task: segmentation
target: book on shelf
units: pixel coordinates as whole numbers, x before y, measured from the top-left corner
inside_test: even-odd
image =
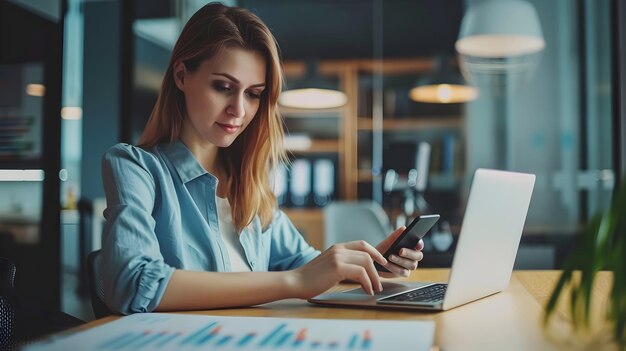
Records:
[[[273,186],[273,190],[280,206],[287,207],[323,207],[336,197],[336,159],[318,157],[305,157],[294,160],[289,167],[283,166],[277,167],[272,173],[270,178]]]
[[[437,179],[437,184],[444,187],[453,186],[456,177],[463,172],[465,166],[464,157],[464,151],[463,144],[459,136],[454,133],[447,133],[432,142],[432,147],[430,167],[430,174]],[[434,179],[431,176],[431,181]]]
[[[453,134],[445,134],[442,139],[442,172],[445,174],[449,174],[453,173],[454,169],[455,153],[456,149],[457,137]]]
[[[293,161],[290,173],[290,196],[291,204],[295,206],[300,207],[307,205],[308,203],[311,191],[311,164],[309,160],[305,159],[298,159]]]
[[[270,181],[272,185],[274,194],[279,204],[279,205],[283,205],[286,201],[288,190],[287,167],[282,163],[272,170],[270,177]]]
[[[314,162],[313,191],[313,201],[316,206],[324,206],[329,203],[334,192],[334,163],[329,159],[319,159]]]

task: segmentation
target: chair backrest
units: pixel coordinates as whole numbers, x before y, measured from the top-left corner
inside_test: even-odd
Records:
[[[324,240],[325,248],[337,243],[359,240],[364,240],[373,245],[377,245],[383,239],[391,233],[391,226],[387,215],[381,206],[377,202],[364,200],[366,201],[348,202],[333,202],[323,208],[324,216]]]
[[[12,348],[14,345],[15,313],[15,304],[13,296],[15,294],[14,287],[14,281],[16,268],[12,261],[3,257],[0,257],[0,350],[4,350]]]
[[[83,324],[83,321],[58,310],[51,310],[43,307],[36,301],[27,300],[20,297],[14,287],[14,280],[16,273],[16,265],[9,259],[0,256],[0,350],[9,350],[18,349],[46,335],[59,332]]]
[[[0,292],[3,293],[7,291],[11,291],[14,290],[14,282],[16,270],[15,264],[7,258],[0,257]]]
[[[103,300],[104,294],[104,289],[100,271],[100,256],[101,250],[97,250],[90,253],[87,260],[87,268],[90,294],[93,312],[96,318],[102,318],[114,314],[106,305]]]

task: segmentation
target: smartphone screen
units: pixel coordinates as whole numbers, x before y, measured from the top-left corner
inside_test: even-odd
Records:
[[[390,255],[398,255],[401,248],[414,248],[422,237],[428,232],[439,219],[441,215],[435,214],[430,215],[423,215],[415,218],[398,237],[390,247],[383,255],[388,260]],[[375,265],[378,271],[385,272],[389,272],[386,268],[375,262]]]

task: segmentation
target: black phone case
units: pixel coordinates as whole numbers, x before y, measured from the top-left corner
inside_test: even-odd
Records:
[[[391,254],[397,255],[401,248],[414,248],[422,237],[430,230],[439,219],[441,215],[436,214],[432,215],[424,215],[415,218],[383,255],[387,260]],[[390,272],[386,268],[376,262],[374,262],[376,269],[381,272]]]

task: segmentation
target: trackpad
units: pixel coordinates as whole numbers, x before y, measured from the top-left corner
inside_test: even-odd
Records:
[[[401,293],[406,291],[413,290],[419,287],[414,284],[409,285],[400,283],[392,282],[383,282],[383,292],[375,292],[375,296],[385,296],[393,294]],[[358,288],[350,290],[345,291],[341,294],[360,295],[364,295],[370,297],[372,297],[361,288]]]

